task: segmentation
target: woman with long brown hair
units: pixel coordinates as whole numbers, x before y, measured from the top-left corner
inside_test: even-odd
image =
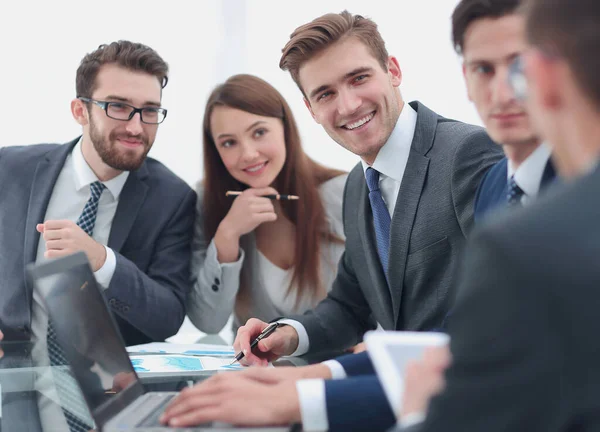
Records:
[[[194,287],[188,298],[188,316],[201,331],[212,334],[220,332],[233,312],[235,329],[252,316],[268,321],[280,316],[303,312],[311,308],[326,295],[336,274],[338,261],[344,249],[342,217],[342,202],[346,173],[322,166],[311,159],[304,153],[295,121],[288,104],[276,89],[260,78],[250,75],[235,75],[214,89],[207,102],[203,123],[204,179],[198,185],[197,216],[193,246],[192,274],[195,279]],[[299,196],[298,200],[277,200],[266,198],[268,194],[285,194]],[[237,197],[226,196],[227,191],[241,192]]]

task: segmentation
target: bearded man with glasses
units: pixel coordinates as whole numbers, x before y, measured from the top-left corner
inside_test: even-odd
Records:
[[[41,298],[25,278],[25,265],[84,251],[127,345],[164,340],[177,332],[185,317],[184,300],[190,288],[189,266],[196,194],[191,188],[163,165],[146,156],[155,141],[158,125],[166,118],[167,110],[161,106],[162,92],[168,80],[168,66],[154,50],[144,45],[127,41],[117,41],[100,47],[83,58],[75,76],[77,96],[71,103],[72,116],[82,126],[82,135],[67,144],[45,144],[0,148],[0,336],[36,341],[33,355],[39,365],[53,364],[46,348],[54,344],[52,326]],[[42,389],[37,403],[43,424],[58,425],[64,422],[60,408],[53,410]]]

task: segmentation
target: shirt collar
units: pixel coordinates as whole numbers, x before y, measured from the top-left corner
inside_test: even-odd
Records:
[[[84,158],[82,151],[82,139],[80,139],[72,151],[72,160],[74,172],[74,176],[76,191],[79,191],[90,184],[99,180]],[[112,179],[101,183],[103,183],[111,194],[114,199],[117,200],[129,175],[129,171],[125,171]]]
[[[393,130],[384,146],[380,149],[371,167],[387,177],[389,177],[398,182],[402,181],[401,176],[399,179],[398,160],[406,159],[411,147],[416,127],[417,117],[417,113],[408,103],[404,103],[403,108]],[[363,160],[361,161],[364,172],[370,166]]]
[[[543,142],[535,151],[524,160],[516,170],[509,159],[507,166],[507,178],[509,179],[514,175],[515,182],[524,192],[529,197],[537,196],[540,188],[543,175],[551,153],[550,148]]]

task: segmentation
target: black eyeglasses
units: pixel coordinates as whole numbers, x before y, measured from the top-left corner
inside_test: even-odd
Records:
[[[141,121],[146,124],[159,124],[163,122],[167,114],[167,109],[156,107],[149,107],[137,108],[131,105],[122,102],[104,101],[100,101],[84,97],[77,97],[82,101],[95,104],[103,109],[108,117],[116,120],[125,121],[131,120],[135,114],[139,112]]]

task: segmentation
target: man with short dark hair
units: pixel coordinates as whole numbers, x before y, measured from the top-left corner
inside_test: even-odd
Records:
[[[504,208],[513,204],[528,204],[539,194],[540,190],[551,184],[556,176],[550,157],[550,150],[533,127],[526,108],[513,89],[509,80],[511,72],[520,65],[518,58],[525,48],[524,19],[517,11],[522,0],[462,0],[455,9],[452,16],[452,31],[454,48],[463,57],[463,72],[469,98],[474,104],[491,138],[502,146],[506,156],[486,173],[477,192],[474,209],[475,222],[479,222],[493,210]]]
[[[72,116],[82,127],[83,135],[64,145],[46,144],[1,148],[0,153],[0,276],[0,330],[37,343],[34,355],[40,365],[47,364],[46,346],[53,347],[56,341],[42,298],[25,279],[25,267],[29,264],[84,251],[114,315],[125,343],[130,345],[163,340],[177,332],[185,317],[184,300],[191,286],[189,268],[196,196],[191,188],[160,163],[146,156],[154,142],[159,124],[165,119],[167,112],[161,105],[162,91],[167,82],[168,66],[153,49],[138,43],[119,41],[98,48],[83,59],[77,71],[76,86],[77,94],[71,103]],[[63,420],[46,414],[47,397],[40,399],[40,412],[44,425]]]

